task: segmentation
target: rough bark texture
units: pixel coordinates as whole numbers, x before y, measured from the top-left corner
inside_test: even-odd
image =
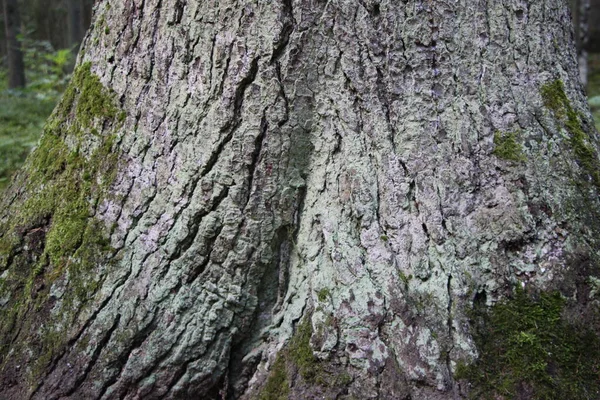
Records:
[[[570,18],[564,0],[525,1],[315,0],[249,1],[131,0],[97,3],[93,25],[84,42],[74,80],[47,127],[39,147],[4,198],[0,245],[1,367],[0,396],[4,399],[149,399],[278,398],[439,399],[466,398],[470,385],[454,378],[457,367],[482,357],[474,340],[470,312],[511,295],[515,286],[534,292],[558,289],[567,300],[572,322],[589,321],[596,304],[592,275],[598,276],[598,141],[579,82]],[[517,398],[536,398],[525,386]]]

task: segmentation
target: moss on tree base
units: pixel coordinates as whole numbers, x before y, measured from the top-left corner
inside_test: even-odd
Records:
[[[33,380],[60,352],[56,350],[67,344],[69,331],[82,308],[95,294],[99,286],[99,276],[88,271],[111,254],[107,231],[101,223],[93,218],[93,211],[116,176],[119,154],[114,151],[115,133],[122,125],[123,117],[112,95],[91,71],[91,65],[87,63],[77,68],[63,98],[48,121],[38,146],[29,157],[15,184],[26,188],[19,196],[21,204],[12,208],[11,217],[0,229],[0,297],[6,302],[0,310],[0,339],[7,344],[15,331],[31,337],[30,348],[22,349],[34,361],[26,368]],[[53,310],[56,300],[50,293],[50,287],[59,279],[65,279],[67,287],[58,305],[60,311]],[[0,369],[4,369],[10,361],[6,356],[7,345],[0,349]],[[45,318],[44,329],[33,331],[38,318]]]
[[[535,296],[529,295],[523,290],[517,290],[513,298],[498,304],[488,310],[480,309],[474,311],[473,320],[476,332],[474,337],[480,353],[479,359],[471,365],[458,365],[456,379],[467,379],[473,386],[470,397],[480,399],[513,399],[517,398],[546,399],[600,399],[600,341],[597,335],[586,327],[573,325],[564,319],[565,301],[559,292],[545,293]]]

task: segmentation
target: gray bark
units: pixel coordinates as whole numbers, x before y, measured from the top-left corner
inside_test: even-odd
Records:
[[[578,299],[573,281],[586,280],[592,272],[580,269],[581,260],[598,265],[598,180],[572,147],[565,129],[541,96],[543,86],[561,80],[573,108],[578,114],[596,167],[598,141],[580,84],[569,15],[564,0],[525,1],[340,1],[288,0],[263,2],[168,0],[132,0],[97,3],[93,25],[83,44],[79,66],[89,65],[126,119],[120,120],[106,102],[89,118],[85,86],[68,93],[44,135],[90,163],[105,143],[118,158],[113,178],[107,178],[110,165],[94,168],[91,177],[66,163],[44,169],[44,180],[36,180],[36,166],[44,165],[43,153],[35,153],[4,199],[0,229],[5,245],[0,260],[2,333],[0,397],[7,399],[97,399],[254,398],[262,392],[282,353],[293,346],[303,320],[308,322],[311,350],[330,375],[345,377],[333,384],[307,381],[287,369],[288,398],[433,399],[466,398],[468,390],[453,378],[457,363],[478,358],[468,314],[475,299],[490,305],[508,295],[515,285],[544,291],[559,287],[566,297]],[[60,243],[66,198],[47,195],[50,186],[64,193],[86,187],[83,234],[75,245]],[[513,161],[499,157],[494,137],[514,132],[521,150]],[[111,244],[94,254],[91,265],[82,262],[92,231],[102,232]],[[52,200],[45,213],[27,211],[39,196]],[[48,157],[64,154],[52,147]],[[84,135],[72,133],[80,125]]]

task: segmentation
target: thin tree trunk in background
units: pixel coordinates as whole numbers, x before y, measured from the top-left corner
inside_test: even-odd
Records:
[[[82,23],[84,35],[91,23],[92,12],[94,3],[94,0],[82,0],[82,9],[83,7],[82,18],[83,22]]]
[[[587,84],[589,72],[588,60],[589,58],[589,27],[590,3],[591,0],[569,0],[573,21],[573,25],[575,40],[577,51],[580,74],[580,78],[585,88]]]
[[[9,88],[20,88],[25,86],[25,71],[22,52],[18,38],[20,31],[20,18],[17,0],[4,0],[4,15],[5,31],[7,47],[8,84]]]
[[[590,3],[589,22],[588,20],[589,32],[589,37],[588,46],[589,52],[596,53],[600,53],[600,0],[591,0]]]
[[[84,31],[83,26],[82,4],[81,0],[67,0],[68,23],[69,37],[69,46],[74,48],[74,52],[77,53],[83,37]]]
[[[0,398],[8,400],[85,399],[341,399],[440,400],[469,398],[469,390],[481,381],[457,378],[461,366],[509,353],[476,340],[480,322],[471,312],[511,297],[516,286],[533,295],[558,292],[566,310],[541,315],[552,324],[599,329],[595,307],[600,260],[600,145],[580,83],[570,17],[564,0],[504,1],[342,0],[143,0],[99,2],[70,87],[48,122],[39,146],[0,204]],[[579,371],[578,364],[564,370],[565,353],[543,352],[541,362],[531,363],[521,351],[544,340],[571,339],[538,331],[533,323],[510,336],[511,357],[552,388],[560,371]],[[517,370],[508,370],[516,385],[498,385],[489,398],[548,399]],[[598,399],[597,370],[586,370],[590,381],[569,380],[565,387],[590,389],[586,400]],[[528,316],[509,314],[507,320],[538,320],[537,307]],[[597,347],[576,350],[574,360],[585,360]]]
[[[2,16],[0,18],[0,57],[3,61],[0,61],[2,67],[6,67],[5,62],[5,58],[7,55],[7,47],[6,34],[4,18],[4,13],[3,0],[0,3],[0,11],[2,12]]]

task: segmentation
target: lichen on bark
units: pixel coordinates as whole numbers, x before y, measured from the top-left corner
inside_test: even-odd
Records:
[[[458,362],[477,363],[480,351],[470,313],[474,303],[492,307],[512,295],[511,287],[523,286],[535,293],[559,290],[575,320],[592,313],[593,303],[584,301],[598,258],[595,186],[573,182],[595,180],[596,132],[588,129],[585,99],[578,87],[567,11],[562,0],[485,2],[359,1],[318,2],[301,0],[268,2],[149,0],[138,2],[97,2],[93,26],[83,46],[79,68],[39,147],[4,199],[7,206],[0,210],[0,257],[5,288],[0,307],[10,320],[0,330],[16,335],[6,342],[0,397],[129,399],[329,397],[344,399],[422,399],[469,398],[468,387],[453,377]],[[41,335],[48,342],[32,353],[44,355],[36,370],[25,348]],[[14,308],[28,281],[30,302]],[[27,386],[24,369],[36,386]]]

